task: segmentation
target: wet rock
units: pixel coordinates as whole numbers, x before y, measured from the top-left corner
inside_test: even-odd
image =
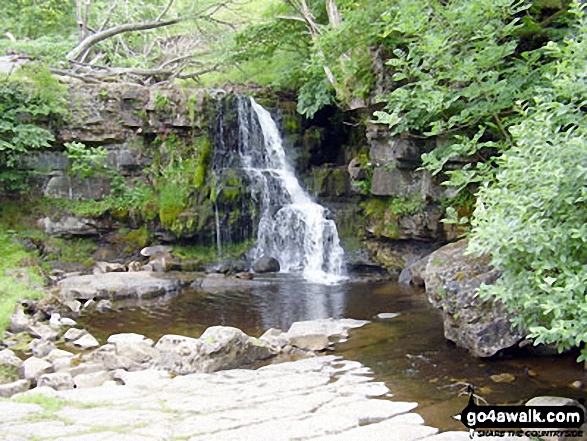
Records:
[[[493,382],[500,383],[511,383],[515,381],[516,377],[513,375],[509,373],[501,373],[503,374],[499,374],[491,375],[490,378]]]
[[[57,391],[73,389],[74,387],[74,382],[72,377],[69,373],[63,372],[58,372],[56,373],[44,374],[39,377],[37,383],[37,387],[49,387]]]
[[[235,276],[237,279],[248,280],[253,280],[254,276],[253,273],[247,272],[238,272],[240,273],[236,273]]]
[[[167,294],[178,290],[182,285],[182,281],[176,278],[162,278],[147,272],[142,271],[140,272],[130,272],[86,275],[68,278],[58,282],[62,297],[72,299],[87,300],[97,298],[106,298],[153,297]]]
[[[18,380],[14,382],[3,384],[0,385],[0,397],[8,398],[16,394],[24,392],[30,389],[31,384],[29,380],[23,380]]]
[[[321,350],[328,347],[330,337],[344,338],[348,337],[348,331],[353,328],[357,328],[363,326],[369,322],[351,319],[344,319],[336,320],[331,318],[325,319],[306,321],[294,322],[286,334],[291,345],[300,348],[312,350]]]
[[[98,347],[101,345],[99,343],[91,334],[87,333],[86,334],[82,336],[74,341],[73,340],[73,345],[78,348],[85,350]]]
[[[425,272],[425,285],[429,300],[433,305],[441,310],[444,323],[444,336],[459,346],[467,349],[474,355],[480,357],[489,357],[501,350],[515,345],[524,337],[524,333],[519,330],[511,328],[511,317],[501,303],[489,300],[483,301],[475,295],[481,283],[492,284],[499,276],[499,272],[489,265],[489,256],[475,258],[464,254],[467,247],[467,240],[462,240],[443,247],[431,254]]]
[[[401,315],[400,313],[380,313],[375,316],[379,319],[383,320],[392,319],[397,317]]]
[[[280,272],[280,265],[278,261],[274,258],[266,255],[263,255],[258,259],[254,262],[253,267],[254,272],[259,273],[263,273]]]
[[[327,336],[323,334],[313,334],[309,334],[297,335],[288,336],[288,341],[290,345],[298,348],[303,349],[315,351],[320,351],[328,348],[329,344],[329,340]]]
[[[36,383],[38,378],[45,373],[49,373],[52,368],[51,363],[41,359],[33,356],[29,358],[23,362],[24,374],[25,379],[30,381]]]
[[[422,287],[425,285],[424,276],[425,270],[429,260],[429,255],[419,259],[418,259],[410,263],[404,268],[400,274],[398,282],[407,285],[412,285]]]

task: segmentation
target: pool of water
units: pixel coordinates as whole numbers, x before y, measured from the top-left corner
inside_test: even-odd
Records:
[[[177,295],[146,301],[137,300],[118,307],[116,311],[87,314],[79,322],[102,342],[112,333],[136,332],[156,340],[167,333],[199,337],[207,327],[215,325],[234,326],[251,335],[258,336],[271,327],[287,330],[294,321],[333,317],[371,320],[370,324],[353,331],[348,341],[335,345],[334,353],[362,363],[372,369],[377,380],[385,382],[396,400],[419,402],[418,411],[428,423],[443,430],[464,429],[461,423],[451,418],[465,407],[468,398],[460,393],[466,383],[473,384],[478,394],[492,404],[518,403],[537,395],[554,395],[582,398],[585,392],[569,386],[576,381],[586,381],[583,366],[575,363],[576,355],[541,357],[526,353],[479,360],[444,339],[440,314],[428,302],[423,290],[388,282],[373,283],[351,282],[336,287],[311,284],[292,277],[281,277],[262,286],[244,290],[216,293],[186,290]],[[504,372],[516,378],[508,383],[495,382],[490,377]],[[383,320],[375,319],[378,313],[400,313],[395,318]]]

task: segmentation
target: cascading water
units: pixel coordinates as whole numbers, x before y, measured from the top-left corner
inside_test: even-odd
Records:
[[[239,152],[243,169],[252,181],[254,194],[260,199],[260,216],[257,235],[257,244],[253,254],[255,258],[266,255],[276,258],[280,264],[282,272],[300,272],[305,279],[312,282],[326,284],[335,284],[345,279],[343,258],[344,254],[340,244],[335,222],[326,218],[325,208],[311,200],[310,196],[303,190],[286,158],[278,128],[268,111],[250,98],[250,102],[244,99],[239,99]]]

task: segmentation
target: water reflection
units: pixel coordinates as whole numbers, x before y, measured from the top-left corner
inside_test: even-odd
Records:
[[[340,318],[344,316],[345,309],[349,287],[344,285],[333,286],[308,283],[293,279],[292,280],[265,288],[255,288],[252,293],[252,300],[261,316],[261,325],[263,329],[276,328],[287,330],[293,322],[303,320],[311,320],[331,317]]]
[[[472,383],[480,394],[492,404],[517,403],[538,395],[553,395],[581,398],[585,391],[569,388],[574,381],[587,382],[586,374],[575,361],[576,356],[537,357],[530,354],[481,360],[445,341],[440,313],[431,307],[423,291],[391,283],[349,283],[337,286],[315,285],[291,276],[279,276],[276,280],[266,279],[267,286],[217,293],[187,290],[174,297],[129,305],[115,312],[95,313],[82,317],[79,323],[103,342],[111,334],[121,332],[137,332],[156,340],[166,333],[199,337],[208,326],[219,325],[238,327],[250,335],[259,336],[270,327],[287,330],[294,321],[332,317],[371,320],[381,312],[399,312],[400,316],[387,320],[375,320],[367,326],[353,331],[348,342],[336,346],[335,353],[349,359],[359,361],[373,370],[378,381],[385,381],[397,400],[419,402],[418,410],[429,424],[444,429],[463,429],[451,416],[466,406],[467,398],[457,396],[463,383]],[[512,383],[496,383],[490,376],[503,373],[511,374],[516,380]]]

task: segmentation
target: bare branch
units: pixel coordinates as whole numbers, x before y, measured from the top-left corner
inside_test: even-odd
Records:
[[[129,23],[116,26],[87,37],[71,51],[66,56],[66,60],[77,60],[89,49],[98,43],[112,37],[123,33],[134,32],[153,29],[168,26],[179,23],[184,19],[180,18],[168,19],[170,20],[139,23]]]
[[[169,0],[169,1],[165,8],[159,15],[156,20],[156,21],[160,21],[167,13],[173,4],[174,0]]]
[[[98,31],[98,32],[102,32],[105,29],[109,22],[115,9],[118,7],[118,0],[116,0],[111,6],[107,12],[107,15],[102,25]]]

